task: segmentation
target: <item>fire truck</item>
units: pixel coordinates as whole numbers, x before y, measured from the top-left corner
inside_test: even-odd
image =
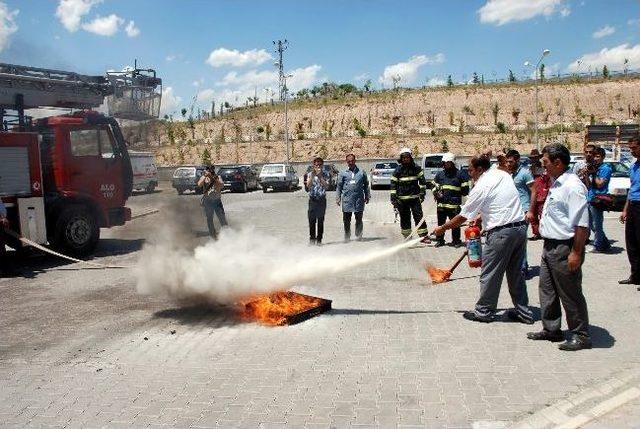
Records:
[[[133,174],[127,146],[117,119],[143,121],[158,118],[162,91],[162,82],[153,69],[132,69],[121,72],[108,72],[103,76],[89,76],[70,72],[0,63],[0,197],[7,208],[10,229],[23,237],[42,245],[50,245],[60,251],[76,256],[90,255],[99,241],[100,229],[121,225],[131,219],[131,210],[124,205],[132,192]],[[30,109],[39,109],[40,114],[46,108],[70,109],[67,114],[34,119],[24,114]],[[21,242],[7,237],[8,244],[17,249],[22,246]],[[91,109],[99,107],[107,110],[108,115]]]

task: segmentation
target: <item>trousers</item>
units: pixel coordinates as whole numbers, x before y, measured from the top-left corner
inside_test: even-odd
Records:
[[[527,224],[518,226],[500,229],[496,231],[489,231],[483,249],[480,282],[480,296],[475,307],[476,314],[482,316],[493,316],[496,312],[499,295],[503,278],[506,274],[508,288],[515,309],[520,316],[527,319],[533,319],[532,313],[528,305],[528,295],[525,281],[521,267],[527,240]]]
[[[217,238],[217,233],[214,224],[213,218],[214,214],[217,216],[221,226],[226,226],[227,222],[223,204],[220,198],[204,197],[203,202],[204,208],[207,221],[207,225],[209,233],[212,238]]]
[[[437,208],[437,221],[438,225],[442,225],[449,219],[453,219],[456,215],[460,213],[460,207],[456,208]],[[461,231],[460,227],[451,229],[452,238],[453,242],[457,242],[461,240]],[[444,242],[444,235],[436,237],[439,242]]]
[[[321,197],[316,199],[309,199],[308,213],[309,229],[309,240],[321,242],[323,237],[325,212],[327,204],[326,197]]]
[[[625,224],[625,240],[628,258],[631,268],[631,273],[630,277],[634,282],[636,284],[640,285],[640,201],[629,201],[626,223]]]
[[[568,328],[573,334],[589,338],[588,321],[588,313],[586,301],[582,291],[582,271],[581,267],[574,272],[569,272],[567,263],[572,244],[572,240],[553,240],[545,239],[544,243],[540,270],[539,293],[543,329],[550,332],[561,332],[561,303],[565,310]]]
[[[605,250],[610,249],[611,245],[603,229],[604,213],[602,209],[597,208],[590,204],[588,207],[589,210],[590,230],[595,233],[594,246],[597,250]]]
[[[416,225],[420,222],[423,217],[423,212],[421,202],[419,198],[410,199],[398,202],[398,210],[400,218],[401,232],[404,237],[408,237],[411,233],[412,230],[411,217],[413,217],[414,223]],[[428,235],[428,228],[424,222],[421,227],[417,230],[418,236],[423,237]]]
[[[351,233],[351,220],[352,214],[355,214],[355,234],[357,238],[361,238],[363,231],[363,224],[362,220],[363,216],[363,212],[343,212],[343,216],[344,232],[345,239],[350,239]]]

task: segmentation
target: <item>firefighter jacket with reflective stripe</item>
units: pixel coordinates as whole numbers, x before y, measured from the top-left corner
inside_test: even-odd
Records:
[[[422,169],[414,163],[406,167],[402,165],[398,166],[391,177],[391,191],[390,196],[392,202],[402,202],[415,199],[424,199],[426,192],[426,181],[424,177],[424,173]]]
[[[442,209],[458,209],[462,203],[462,196],[469,194],[469,176],[463,171],[454,168],[450,170],[444,169],[437,173],[433,181],[433,191],[437,204],[437,208]]]

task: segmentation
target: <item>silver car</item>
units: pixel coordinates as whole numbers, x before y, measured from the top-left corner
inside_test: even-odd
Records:
[[[372,168],[370,172],[370,179],[371,189],[375,189],[383,186],[388,187],[391,183],[391,177],[399,164],[393,160],[389,162],[380,162],[375,164]]]

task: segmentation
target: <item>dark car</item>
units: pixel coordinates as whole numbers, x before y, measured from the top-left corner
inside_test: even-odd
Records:
[[[323,164],[323,172],[329,176],[329,186],[327,190],[331,191],[335,191],[337,187],[337,181],[338,171],[334,164]],[[308,166],[303,178],[303,182],[305,187],[305,190],[308,191],[306,183],[307,181],[308,174],[312,171],[313,167],[312,165]]]
[[[172,179],[172,187],[177,190],[178,194],[182,194],[186,191],[193,191],[196,193],[201,193],[202,189],[197,186],[199,180],[205,170],[205,166],[191,166],[189,167],[180,167],[175,170]]]
[[[224,189],[228,189],[234,192],[245,192],[258,189],[259,185],[257,176],[254,169],[249,166],[244,165],[240,166],[228,166],[220,167],[217,173],[224,183]]]

